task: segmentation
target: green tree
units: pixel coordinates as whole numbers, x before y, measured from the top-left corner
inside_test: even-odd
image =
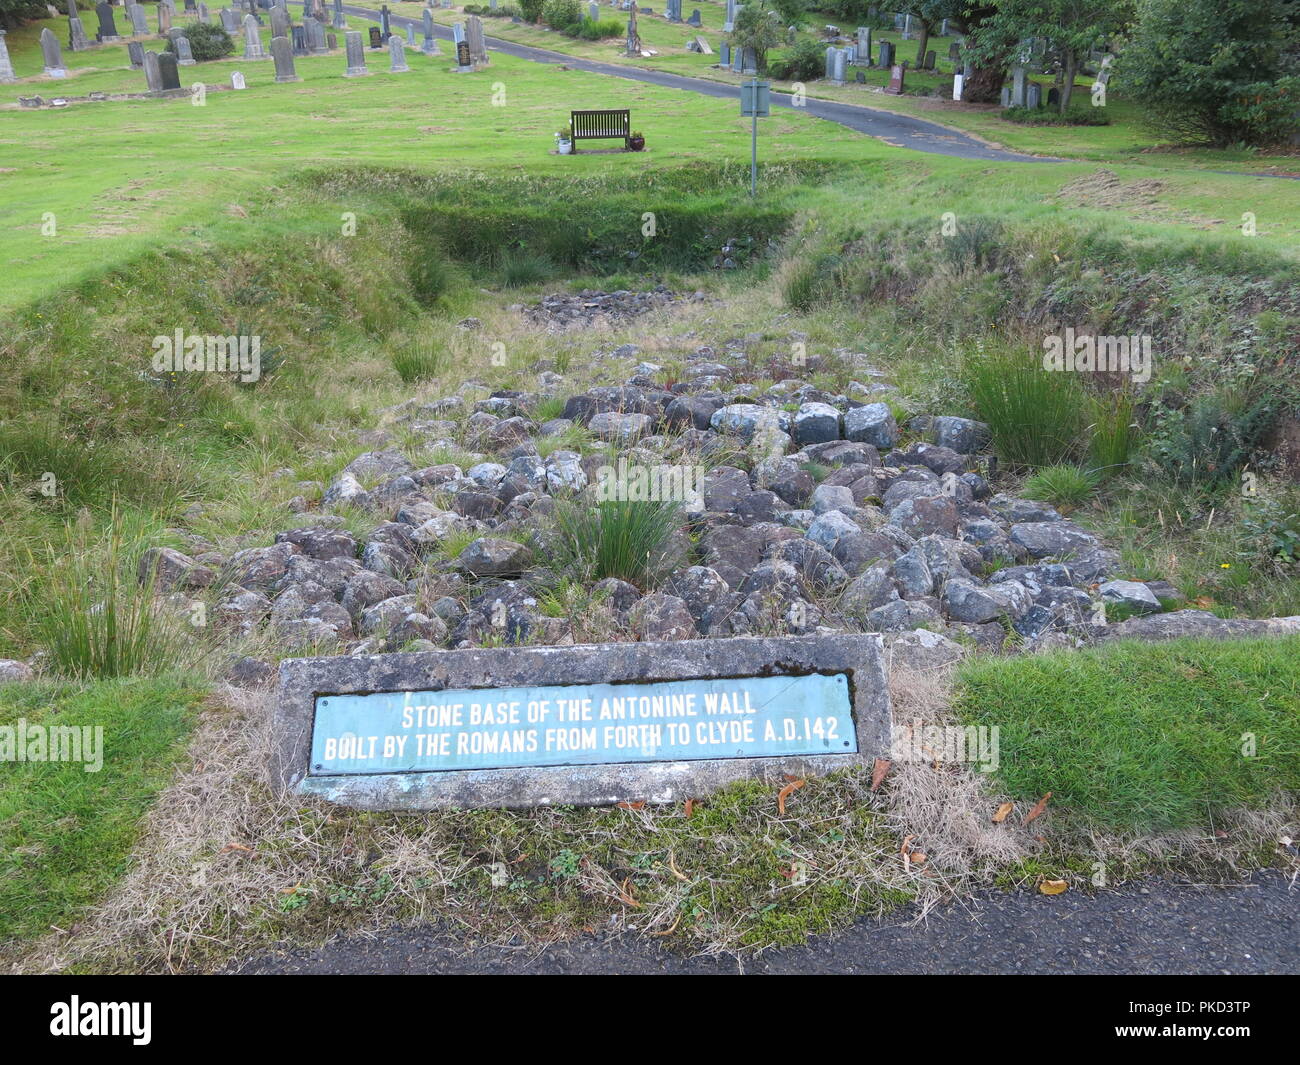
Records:
[[[1152,127],[1176,140],[1224,146],[1237,143],[1265,144],[1283,140],[1295,129],[1294,113],[1300,105],[1300,78],[1295,77],[1294,62],[1300,33],[1295,4],[1289,0],[1139,0],[1136,23],[1116,62],[1117,73]]]
[[[1050,41],[1060,60],[1062,81],[1059,109],[1063,115],[1069,107],[1075,79],[1088,52],[1107,42],[1127,26],[1132,16],[1132,4],[1126,0],[997,0],[996,11],[983,23],[977,52],[988,47],[1000,56],[1014,52],[1027,37],[1044,37]]]
[[[770,6],[766,0],[752,0],[743,6],[736,18],[733,31],[729,38],[732,48],[753,48],[759,70],[766,71],[768,51],[778,46],[784,39],[784,29],[780,12],[774,5]]]
[[[13,29],[31,20],[47,17],[45,0],[0,0],[0,28]]]

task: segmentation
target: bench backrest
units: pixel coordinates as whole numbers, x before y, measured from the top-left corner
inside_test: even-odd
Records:
[[[627,138],[630,134],[630,111],[626,109],[620,110],[587,110],[571,112],[571,125],[574,139]]]

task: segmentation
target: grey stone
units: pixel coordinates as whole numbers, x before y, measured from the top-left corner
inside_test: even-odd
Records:
[[[152,577],[155,591],[160,592],[182,589],[192,590],[206,587],[212,584],[214,577],[213,571],[182,552],[169,547],[150,547],[142,554],[138,568],[138,577],[141,584],[146,584]]]
[[[842,421],[839,411],[828,403],[810,402],[801,405],[794,416],[791,434],[795,443],[801,445],[838,440],[841,436]]]
[[[1130,638],[1149,640],[1160,640],[1186,637],[1216,639],[1295,634],[1300,632],[1300,616],[1266,619],[1222,619],[1209,612],[1189,609],[1153,615],[1134,617],[1105,627],[1098,634],[1101,639]]]
[[[527,546],[513,541],[496,538],[479,538],[464,548],[457,559],[461,567],[475,576],[515,576],[522,572],[532,561],[532,552]]]
[[[1162,609],[1160,601],[1146,585],[1139,582],[1122,580],[1112,580],[1100,584],[1099,591],[1105,603],[1121,605],[1139,614],[1159,613]]]
[[[880,449],[888,449],[894,447],[898,439],[898,428],[890,408],[885,403],[873,403],[848,410],[844,416],[844,436],[851,441],[866,443]]]
[[[1012,525],[1009,534],[1011,541],[1021,546],[1035,558],[1057,557],[1090,550],[1099,546],[1096,537],[1068,521],[1019,523]]]
[[[5,659],[0,659],[0,684],[24,682],[34,679],[34,671],[29,664],[21,660]]]

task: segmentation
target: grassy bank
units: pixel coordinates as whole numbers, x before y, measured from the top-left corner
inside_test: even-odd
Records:
[[[83,726],[102,728],[102,747],[97,747],[100,768],[88,773],[91,762],[31,762],[8,764],[0,779],[0,942],[35,937],[72,926],[88,905],[98,900],[128,870],[142,820],[159,794],[170,782],[174,768],[185,761],[186,745],[199,695],[189,682],[176,678],[122,680],[81,685],[50,683],[0,685],[0,726],[14,728],[21,719],[28,727]]]

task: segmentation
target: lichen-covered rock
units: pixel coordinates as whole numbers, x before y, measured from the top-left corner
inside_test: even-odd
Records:
[[[1112,580],[1100,584],[1099,591],[1105,602],[1122,606],[1130,611],[1140,614],[1159,613],[1162,609],[1160,601],[1143,583],[1123,580]]]
[[[897,442],[899,435],[898,427],[889,406],[884,403],[871,403],[852,408],[844,414],[844,436],[851,441],[866,443],[878,449],[892,449]]]
[[[698,635],[693,618],[685,602],[679,597],[664,593],[656,592],[642,597],[629,612],[629,623],[633,632],[644,641],[662,641],[691,639]]]
[[[1097,538],[1071,522],[1061,521],[1017,523],[1011,526],[1009,533],[1011,541],[1020,545],[1034,558],[1057,557],[1091,550],[1099,546]]]
[[[800,446],[838,440],[842,434],[842,419],[840,413],[834,406],[824,402],[805,402],[799,407],[793,419],[791,435],[795,443]]]
[[[467,572],[477,577],[492,576],[517,576],[532,563],[532,552],[526,545],[513,541],[485,536],[472,542],[464,548],[458,557],[459,564]]]
[[[154,584],[154,589],[159,592],[181,589],[193,590],[207,587],[212,584],[214,577],[213,571],[182,552],[169,547],[150,547],[142,554],[138,569],[138,576],[141,584],[147,584],[152,577]]]

